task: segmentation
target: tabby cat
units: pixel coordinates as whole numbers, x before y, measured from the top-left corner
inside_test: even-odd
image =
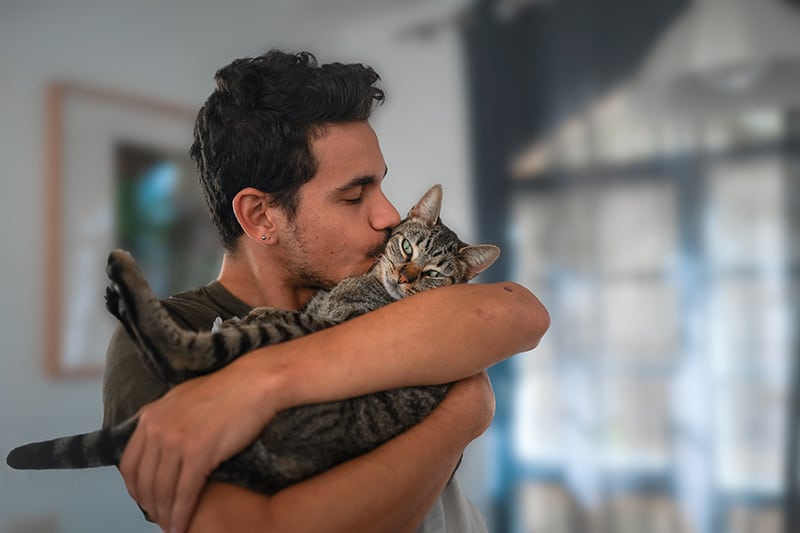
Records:
[[[106,306],[118,318],[141,347],[146,362],[172,386],[189,378],[215,371],[250,350],[315,332],[423,290],[468,281],[496,261],[500,249],[492,245],[467,246],[439,220],[442,192],[440,185],[431,188],[392,232],[384,252],[367,274],[343,280],[331,290],[319,291],[303,310],[296,312],[258,307],[243,319],[216,323],[211,332],[192,332],[178,327],[146,283],[129,253],[118,250],[110,253],[107,272],[112,282],[106,293]],[[246,449],[218,467],[209,479],[234,483],[268,495],[372,449],[422,420],[444,397],[450,385],[400,388],[341,401],[296,407],[279,413],[264,429],[259,438]],[[112,428],[21,446],[11,451],[6,462],[15,469],[84,468],[118,464],[126,444],[138,421],[135,417]]]

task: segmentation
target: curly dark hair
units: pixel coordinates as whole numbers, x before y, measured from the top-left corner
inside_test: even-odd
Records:
[[[236,241],[243,232],[233,212],[232,203],[234,196],[245,187],[253,187],[271,195],[274,204],[282,208],[291,219],[296,213],[299,188],[313,177],[318,165],[311,151],[310,142],[324,133],[326,125],[339,123],[368,120],[374,107],[384,101],[384,92],[374,85],[380,78],[372,68],[359,64],[334,63],[319,65],[313,54],[306,52],[294,54],[273,50],[259,57],[238,59],[216,72],[215,77],[217,86],[199,111],[194,128],[194,141],[189,152],[198,169],[200,181],[211,216],[226,249],[234,250]]]

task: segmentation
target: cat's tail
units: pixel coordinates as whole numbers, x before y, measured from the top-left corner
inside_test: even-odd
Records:
[[[136,423],[127,423],[111,429],[102,429],[87,433],[26,444],[11,450],[6,459],[6,463],[12,468],[20,470],[63,469],[78,469],[117,465]]]

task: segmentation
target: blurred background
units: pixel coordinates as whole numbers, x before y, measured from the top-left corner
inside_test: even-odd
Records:
[[[325,0],[124,2],[120,0],[0,0],[0,147],[4,254],[0,319],[0,450],[23,442],[89,430],[100,425],[102,360],[113,323],[103,310],[104,256],[116,245],[134,250],[158,292],[167,294],[214,278],[219,254],[186,158],[194,114],[213,88],[213,72],[236,57],[257,55],[272,47],[315,52],[320,61],[359,61],[379,71],[389,98],[373,119],[390,171],[385,188],[402,213],[434,182],[445,185],[444,218],[468,242],[494,242],[503,248],[502,260],[482,276],[484,281],[514,279],[531,288],[551,311],[552,327],[539,347],[490,370],[499,405],[492,429],[471,445],[457,475],[494,532],[767,533],[800,532],[799,369],[797,364],[798,276],[798,149],[800,89],[800,2],[792,0]],[[114,468],[77,472],[18,472],[0,466],[0,533],[64,533],[157,531],[142,520]]]

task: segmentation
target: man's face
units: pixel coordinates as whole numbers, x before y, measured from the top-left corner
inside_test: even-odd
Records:
[[[322,137],[312,141],[311,148],[319,166],[314,177],[300,188],[296,216],[291,222],[287,220],[280,237],[286,270],[293,284],[305,288],[329,288],[346,277],[363,273],[374,263],[376,255],[382,252],[389,230],[401,221],[398,212],[383,194],[381,184],[387,170],[376,134],[366,122],[329,125]]]

